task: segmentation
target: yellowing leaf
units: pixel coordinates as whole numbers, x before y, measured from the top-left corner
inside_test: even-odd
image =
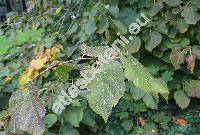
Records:
[[[44,61],[42,59],[38,59],[36,60],[32,60],[30,63],[31,68],[36,69],[34,70],[39,70],[44,67]]]
[[[25,86],[25,84],[31,80],[31,78],[25,74],[23,74],[19,79],[19,85],[22,89],[23,86]]]
[[[19,80],[19,84],[20,88],[23,88],[25,85],[27,83],[33,78],[40,73],[37,72],[39,71],[37,71],[32,68],[27,68],[20,77]]]
[[[171,54],[170,55],[170,59],[172,64],[175,68],[176,70],[179,69],[181,64],[184,63],[186,52],[187,54],[188,49],[184,49],[183,51],[180,47],[174,47],[172,50]]]

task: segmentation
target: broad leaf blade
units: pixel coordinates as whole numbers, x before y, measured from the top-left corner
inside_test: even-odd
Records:
[[[123,73],[122,66],[118,61],[111,61],[109,64],[105,64],[103,67],[103,71],[99,73],[96,74],[95,79],[90,82],[87,87],[89,91],[89,94],[87,95],[87,99],[91,108],[93,109],[93,111],[100,115],[103,118],[106,123],[108,118],[112,110],[112,106],[113,107],[118,104],[119,99],[123,96],[125,89],[124,77]]]
[[[13,120],[15,121],[16,127],[24,131],[26,131],[34,135],[40,135],[44,132],[45,128],[45,126],[43,122],[43,118],[45,115],[45,109],[40,100],[37,88],[32,84],[28,84],[27,88],[28,92],[25,92],[25,90],[21,90],[21,89],[13,93],[11,97],[9,102],[10,104],[10,113]]]
[[[185,20],[187,24],[195,24],[200,20],[200,16],[198,12],[194,9],[191,7],[185,7],[181,14],[182,17],[184,17],[184,21]]]
[[[146,50],[150,51],[151,53],[152,51],[152,50],[158,46],[161,42],[162,38],[162,36],[159,32],[155,31],[154,31],[152,32],[151,32],[149,37],[145,45]]]
[[[147,93],[143,98],[143,100],[147,107],[151,108],[152,109],[158,109],[159,98],[158,94],[154,93]]]
[[[124,55],[121,55],[121,61],[125,69],[125,76],[131,81],[133,81],[134,85],[139,88],[147,92],[154,92],[163,94],[164,96],[166,98],[165,96],[167,96],[169,92],[168,91],[167,85],[165,83],[158,80],[151,75],[137,59],[130,55],[129,54],[126,58]]]
[[[165,1],[167,5],[172,6],[177,6],[183,2],[180,0],[163,0]]]
[[[190,98],[187,96],[183,90],[179,90],[174,93],[174,97],[176,104],[180,107],[182,108],[180,109],[184,109],[187,108],[190,102]]]
[[[185,84],[184,89],[187,94],[189,97],[193,97],[200,98],[200,81],[198,80],[191,80],[190,82]]]

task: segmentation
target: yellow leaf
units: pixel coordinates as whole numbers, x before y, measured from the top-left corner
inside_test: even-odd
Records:
[[[38,60],[32,60],[30,63],[31,68],[36,69],[34,70],[39,70],[45,66],[44,63],[45,62],[41,59],[36,59]]]
[[[19,84],[20,88],[22,88],[26,85],[25,84],[31,80],[31,78],[25,74],[23,74],[19,79]]]
[[[33,79],[33,78],[39,74],[39,72],[35,70],[34,69],[29,67],[29,68],[26,69],[23,73],[19,79],[19,84],[20,88],[23,88],[25,85],[27,83]]]

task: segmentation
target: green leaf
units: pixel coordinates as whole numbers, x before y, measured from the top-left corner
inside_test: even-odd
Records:
[[[48,127],[49,128],[50,127],[57,122],[57,115],[53,114],[49,114],[45,117],[44,122],[47,128]]]
[[[40,135],[44,132],[45,128],[45,126],[43,122],[43,119],[45,115],[45,109],[39,97],[38,89],[31,83],[29,83],[26,89],[22,90],[23,89],[18,90],[12,94],[9,103],[10,110],[9,110],[11,117],[15,122],[17,128],[35,135]],[[25,90],[27,91],[29,92],[25,92]]]
[[[81,51],[82,55],[91,56],[89,57],[94,57],[103,56],[104,55],[104,51],[110,47],[106,46],[100,46],[90,47],[85,44],[82,44],[80,48],[81,48]]]
[[[154,4],[151,8],[148,13],[150,16],[155,16],[163,7],[163,6],[162,2],[158,2],[154,3]]]
[[[143,100],[147,107],[151,108],[152,109],[158,109],[158,105],[157,105],[159,101],[159,99],[158,94],[154,93],[147,93],[143,98]]]
[[[160,123],[161,128],[165,129],[165,130],[169,128],[168,125],[168,124],[171,120],[171,117],[169,116],[167,116],[161,113],[162,114],[155,115],[153,118],[154,122],[158,123],[159,125]]]
[[[181,14],[182,17],[184,17],[184,21],[185,19],[186,23],[191,24],[196,24],[198,20],[199,21],[200,20],[200,16],[196,10],[191,7],[185,7]]]
[[[80,135],[78,131],[75,129],[67,127],[63,127],[61,132],[63,133],[60,135]]]
[[[104,16],[100,16],[100,19],[98,24],[97,33],[101,34],[106,31],[108,30],[109,25],[108,18]]]
[[[69,71],[70,73],[73,69],[73,66],[71,65],[63,65],[56,67],[56,68],[54,72],[57,77],[63,82],[66,82],[69,78]]]
[[[185,109],[187,106],[188,108],[188,106],[190,102],[190,98],[188,98],[188,97],[183,90],[179,90],[174,93],[174,98],[177,105],[183,109]]]
[[[183,2],[180,0],[165,0],[166,4],[170,6],[177,6]]]
[[[2,79],[4,77],[8,76],[10,72],[11,71],[7,68],[9,67],[4,67],[4,68],[0,70],[0,79]]]
[[[127,26],[126,28],[125,24],[123,24],[120,20],[114,19],[113,18],[113,22],[116,28],[117,32],[121,33],[123,35],[127,34]]]
[[[72,27],[72,28],[67,31],[67,35],[69,35],[69,36],[75,33],[76,32],[79,25],[79,24],[75,22]]]
[[[138,15],[136,11],[134,9],[128,8],[122,8],[121,10],[120,8],[119,19],[123,21],[126,26],[128,26],[132,23],[136,21],[135,20],[141,15]]]
[[[12,45],[21,45],[25,43],[26,42],[30,41],[35,42],[40,38],[41,38],[42,35],[41,35],[44,31],[43,27],[42,29],[38,29],[38,30],[33,29],[26,31],[17,30],[16,37],[12,40],[11,41]]]
[[[152,122],[148,122],[146,123],[145,123],[144,127],[144,131],[145,131],[144,135],[157,135],[158,133],[158,129],[156,124]]]
[[[1,40],[0,45],[0,55],[6,54],[8,49],[12,46],[12,45],[8,39],[7,40],[6,36],[0,36],[0,42]]]
[[[177,29],[178,29],[180,33],[185,33],[188,29],[189,25],[182,19],[180,19],[176,22],[178,23],[175,25]]]
[[[173,76],[174,72],[170,71],[165,71],[162,75],[162,79],[166,82],[172,81],[173,80]]]
[[[53,133],[48,131],[46,131],[42,134],[45,135],[57,135]]]
[[[159,24],[156,28],[156,30],[163,34],[167,35],[168,33],[168,29],[166,24],[164,23],[159,23]]]
[[[162,83],[157,79],[152,76],[144,67],[137,59],[130,55],[129,54],[126,58],[124,55],[121,55],[120,59],[125,69],[125,76],[131,81],[133,81],[134,85],[139,88],[147,92],[154,92],[168,95],[168,90],[167,85]]]
[[[108,5],[105,5],[105,8],[109,10],[108,11],[110,12],[110,14],[116,17],[118,17],[119,13],[119,9],[118,4],[119,3],[118,0],[109,0]],[[107,8],[107,6],[108,6],[108,7]]]
[[[8,107],[9,96],[0,95],[0,109],[2,110],[3,109],[7,109]]]
[[[144,91],[134,86],[135,85],[131,82],[129,80],[126,84],[126,85],[129,89],[131,94],[132,94],[133,99],[136,101],[142,98],[143,96],[144,98],[145,92]]]
[[[89,111],[85,111],[83,117],[82,122],[87,125],[91,127],[94,127],[96,125],[95,116],[91,113]]]
[[[184,85],[184,89],[187,94],[189,97],[193,97],[200,98],[200,81],[198,80],[192,80],[188,82]]]
[[[130,131],[133,126],[133,124],[132,120],[124,120],[121,124],[121,125],[124,129],[126,131]]]
[[[200,59],[200,46],[198,45],[194,45],[192,48],[192,53],[197,56],[198,59]]]
[[[158,114],[153,117],[154,122],[159,123],[167,123],[171,121],[171,117],[165,115],[161,113],[162,114]]]
[[[145,45],[146,50],[150,51],[151,53],[152,51],[152,50],[160,44],[162,39],[162,35],[158,32],[156,31],[152,31],[154,32],[151,32],[149,37]]]
[[[0,55],[2,55],[6,54],[8,49],[14,45],[21,45],[25,43],[26,42],[30,41],[34,42],[38,40],[40,37],[41,39],[42,34],[44,31],[44,30],[42,27],[41,29],[35,30],[33,29],[26,31],[17,30],[16,32],[16,36],[11,40],[7,39],[7,37],[5,36],[0,36]]]
[[[57,8],[56,12],[54,14],[56,15],[60,13],[62,9],[62,6],[58,7],[60,8]]]
[[[69,107],[69,109],[68,107],[64,113],[64,117],[65,121],[69,122],[72,126],[77,127],[79,127],[79,123],[80,123],[83,117],[83,109],[79,108],[77,108]]]
[[[138,52],[141,46],[141,39],[138,37],[133,37],[133,40],[130,41],[129,44],[128,44],[125,46],[127,51],[130,53],[134,53]]]
[[[96,24],[95,17],[97,14],[99,4],[97,4],[99,3],[95,4],[91,11],[90,10],[89,17],[88,21],[85,26],[85,31],[87,35],[88,36],[89,36],[95,32],[97,28]]]
[[[4,121],[2,120],[9,116],[8,112],[4,110],[2,111],[0,111],[0,122]]]
[[[92,109],[95,112],[101,116],[104,120],[106,122],[111,112],[113,107],[116,106],[120,98],[123,96],[125,89],[124,77],[121,63],[120,63],[117,61],[110,61],[110,63],[108,64],[103,65],[103,71],[99,73],[96,74],[94,79],[87,85],[87,88],[89,91],[87,95],[87,99],[89,103],[89,105]]]
[[[188,46],[190,44],[190,40],[188,38],[184,38],[180,40],[182,41],[179,43],[181,47],[185,47],[184,48]]]

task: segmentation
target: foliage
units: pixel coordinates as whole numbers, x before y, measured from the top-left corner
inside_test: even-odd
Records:
[[[39,97],[38,91],[33,84],[29,84],[29,86],[27,86],[27,91],[19,90],[13,93],[10,99],[9,105],[10,103],[10,108],[9,113],[10,111],[11,116],[14,120],[14,124],[15,123],[17,127],[34,135],[41,134],[44,132],[44,127],[43,120],[42,120],[45,115],[45,109],[40,100]]]
[[[75,0],[58,0],[27,0],[27,12],[19,16],[14,13],[9,15],[7,21],[0,24],[0,133],[7,134],[33,134],[37,135],[44,134],[52,135],[61,134],[72,134],[76,135],[83,134],[96,134],[100,135],[123,134],[199,134],[200,132],[198,127],[199,123],[200,74],[199,68],[200,50],[200,12],[200,4],[199,0],[164,0],[160,1],[150,0]],[[117,45],[120,51],[120,55],[106,57],[109,63],[104,62],[102,57],[107,49],[112,49],[112,44],[117,38],[122,40],[123,36],[131,40],[124,46]],[[129,34],[129,26],[138,19],[142,20],[140,12],[144,14],[151,20],[147,25],[140,28],[140,32],[136,35]],[[85,71],[92,68],[94,70],[104,69],[91,77],[90,71],[87,75]],[[55,114],[53,110],[57,107],[58,103],[62,110],[59,114]],[[79,90],[72,88],[77,85]]]
[[[104,121],[107,122],[108,117],[111,113],[112,111],[112,107],[116,106],[120,98],[122,97],[125,90],[124,76],[123,73],[122,66],[119,62],[115,61],[110,61],[110,63],[103,65],[103,71],[96,75],[94,79],[87,85],[88,91],[89,89],[89,94],[87,95],[87,99],[90,106],[93,110],[95,112],[99,114],[103,117]]]

